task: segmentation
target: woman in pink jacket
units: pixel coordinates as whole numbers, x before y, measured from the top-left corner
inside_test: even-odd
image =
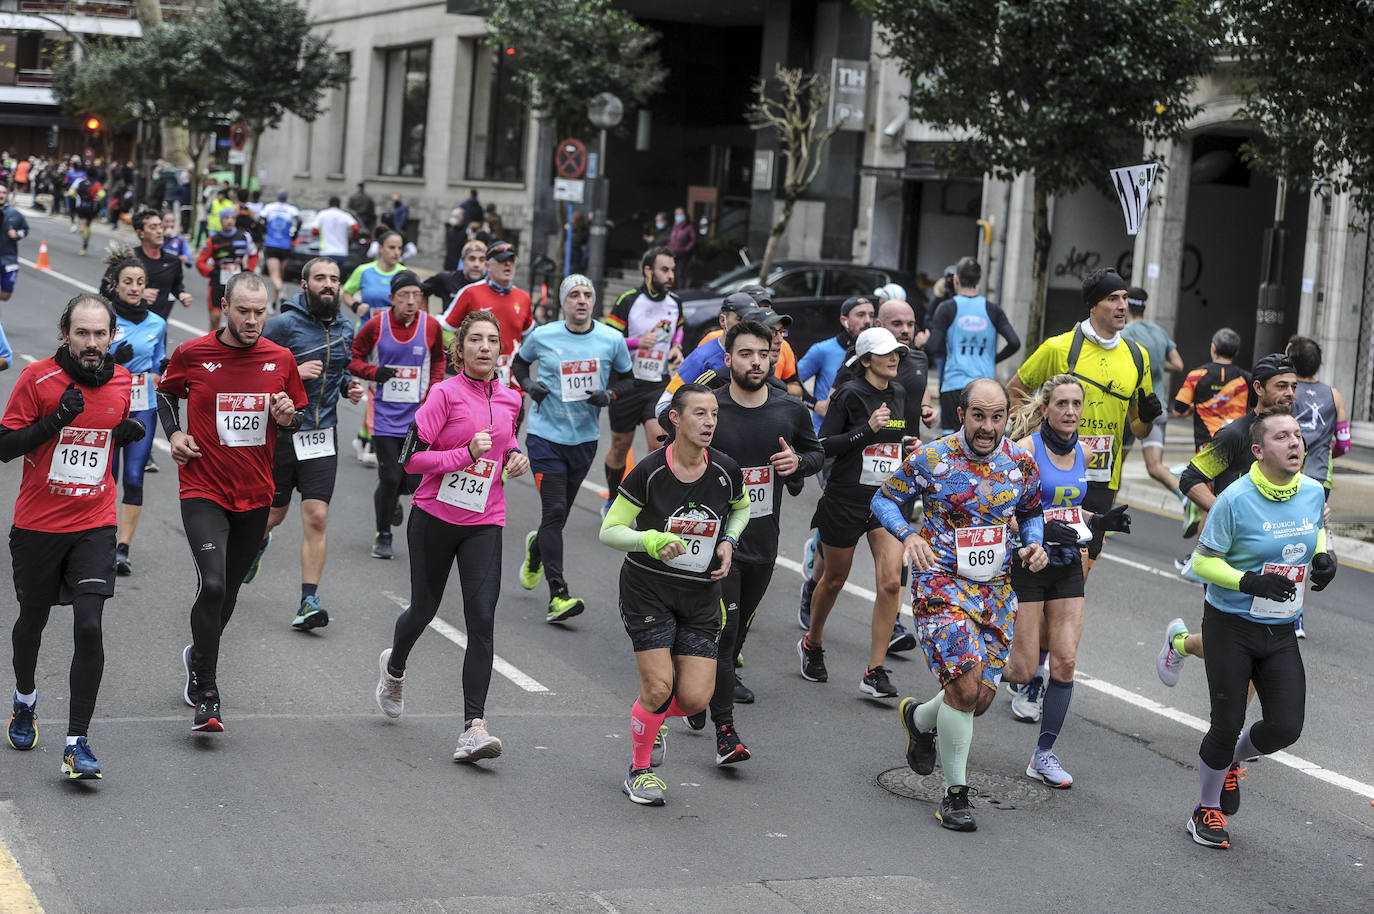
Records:
[[[502,743],[488,732],[484,707],[492,673],[494,615],[500,591],[502,540],[506,512],[503,476],[517,477],[528,471],[529,461],[519,449],[515,431],[522,395],[497,381],[494,368],[501,346],[499,322],[489,310],[470,313],[462,322],[450,354],[459,374],[434,386],[417,413],[401,456],[406,471],[423,477],[414,495],[407,533],[411,574],[411,604],[397,619],[392,647],[382,651],[376,698],[382,712],[393,719],[402,716],[405,661],[418,638],[437,613],[452,566],[457,560],[468,640],[462,672],[465,728],[454,755],[455,762],[499,757]]]

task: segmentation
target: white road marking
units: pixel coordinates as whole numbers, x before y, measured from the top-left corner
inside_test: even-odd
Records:
[[[93,294],[99,294],[99,290],[94,286],[55,270],[48,270],[40,271],[66,283],[81,291]],[[174,318],[168,317],[166,323],[188,333],[193,337],[203,336],[208,330],[198,328]],[[19,258],[19,263],[36,270],[35,262],[23,258]]]
[[[499,673],[527,692],[552,694],[548,688],[499,656],[493,655],[493,670]],[[464,633],[436,616],[429,624],[431,628],[463,649],[467,650],[468,640]],[[409,600],[389,591],[382,591],[382,595],[403,609],[409,606]]]

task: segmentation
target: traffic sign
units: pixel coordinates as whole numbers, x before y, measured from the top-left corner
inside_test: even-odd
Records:
[[[555,178],[553,197],[555,201],[563,201],[580,204],[584,201],[585,181],[577,179],[571,179]]]
[[[556,170],[560,178],[571,179],[578,179],[584,176],[587,166],[587,151],[584,144],[575,138],[568,138],[558,144],[556,156]]]
[[[228,165],[247,165],[247,156],[245,151],[239,147],[228,151]]]
[[[247,135],[246,128],[241,124],[236,124],[231,128],[230,135],[230,140],[232,148],[236,150],[242,150],[246,147]]]

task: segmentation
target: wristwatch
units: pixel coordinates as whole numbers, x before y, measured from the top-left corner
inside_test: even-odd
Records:
[[[738,547],[738,542],[736,538],[728,534],[727,534],[722,537],[722,541],[730,543],[732,550],[736,550]]]

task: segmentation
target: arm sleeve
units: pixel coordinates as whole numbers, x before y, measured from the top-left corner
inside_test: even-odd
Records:
[[[159,389],[157,393],[157,400],[158,418],[168,439],[175,432],[181,430],[180,413],[180,398]]]
[[[617,495],[602,524],[599,533],[600,542],[622,552],[646,552],[641,531],[634,530],[630,526],[638,515],[641,509],[622,495]]]
[[[997,331],[1006,342],[1002,349],[996,354],[996,362],[1000,362],[1014,354],[1021,348],[1021,342],[1015,330],[1000,305],[988,303],[987,309]]]
[[[1017,506],[1016,516],[1023,545],[1043,544],[1044,532],[1044,525],[1040,483],[1037,464],[1029,453],[1023,453],[1016,461],[1023,478],[1023,487],[1022,494]]]
[[[736,543],[749,523],[749,501],[746,493],[742,493],[730,503],[731,509],[725,525],[725,535],[731,537]]]
[[[927,342],[927,347],[938,358],[945,356],[945,337],[957,307],[952,298],[941,303],[935,312],[930,325],[931,334]]]
[[[885,483],[875,493],[870,502],[870,509],[874,517],[879,520],[887,531],[900,541],[904,541],[913,531],[902,515],[899,504],[888,495],[888,487]]]
[[[1193,571],[1204,580],[1230,590],[1239,590],[1244,573],[1230,565],[1224,558],[1199,544],[1191,559]]]
[[[525,357],[525,346],[520,351],[516,353],[510,364],[511,372],[512,377],[522,389],[526,387],[529,381],[531,364]]]

